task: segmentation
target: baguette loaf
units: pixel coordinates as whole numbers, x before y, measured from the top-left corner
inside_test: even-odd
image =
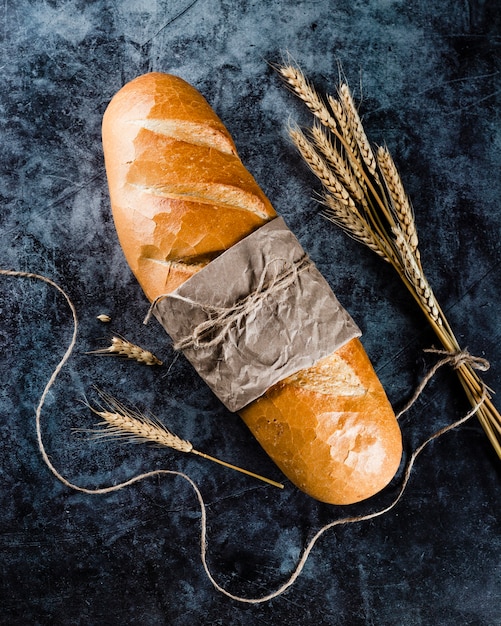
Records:
[[[276,216],[274,209],[238,156],[234,143],[226,128],[200,93],[180,78],[160,73],[151,73],[139,77],[124,86],[112,99],[103,117],[103,146],[113,214],[118,236],[127,261],[149,300],[172,291],[217,256]],[[332,355],[274,385],[239,413],[262,446],[290,480],[299,488],[314,498],[332,504],[350,504],[372,496],[388,484],[399,467],[402,450],[400,430],[384,391],[359,340],[354,338]]]

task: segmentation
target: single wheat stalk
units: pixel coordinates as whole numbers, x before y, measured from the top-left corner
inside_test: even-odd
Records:
[[[429,284],[416,258],[414,251],[408,241],[402,229],[394,228],[395,242],[400,254],[405,272],[414,287],[416,292],[424,307],[433,321],[442,327],[443,323],[440,313],[437,301]]]
[[[329,167],[324,160],[318,153],[313,145],[298,128],[291,128],[289,133],[295,145],[312,171],[320,180],[329,193],[341,203],[347,206],[355,206],[353,199],[334,172]]]
[[[291,67],[278,68],[282,76],[326,128],[321,134],[314,124],[311,130],[313,142],[309,142],[304,133],[293,127],[289,131],[292,139],[307,164],[319,179],[324,189],[322,203],[326,208],[322,213],[357,240],[391,263],[406,287],[419,305],[445,350],[451,355],[461,355],[459,362],[454,366],[467,397],[496,453],[501,459],[501,415],[492,402],[488,388],[478,374],[479,360],[462,350],[440,306],[422,269],[414,214],[394,162],[387,148],[379,148],[375,157],[348,86],[344,83],[339,87],[337,99],[328,94],[326,98],[336,122],[325,123],[326,116],[317,112],[321,99],[299,69]],[[359,186],[355,187],[345,170],[353,172]],[[365,196],[360,198],[359,188]]]
[[[342,84],[339,91],[340,95],[341,103],[344,109],[364,162],[372,176],[378,181],[377,168],[377,163],[371,146],[369,142],[349,88],[346,84]]]
[[[155,365],[161,365],[164,363],[151,352],[121,337],[113,336],[111,340],[111,345],[107,347],[85,353],[87,354],[106,355],[108,354],[113,355],[123,356],[136,361],[150,366]]]
[[[328,94],[327,100],[337,122],[337,124],[341,134],[344,138],[351,154],[355,156],[359,151],[357,141],[345,109],[340,101]],[[356,159],[354,159],[354,165],[358,168],[358,163]]]
[[[409,200],[405,191],[399,174],[392,157],[388,150],[380,145],[377,152],[377,160],[390,195],[396,215],[404,234],[406,240],[419,262],[420,257],[418,247],[418,239],[414,216]]]
[[[336,120],[333,118],[326,105],[309,83],[300,69],[294,66],[291,65],[277,68],[288,85],[297,96],[303,100],[309,109],[325,126],[334,130],[336,127]]]
[[[348,207],[329,194],[325,194],[324,201],[326,208],[323,212],[324,217],[341,227],[348,234],[355,240],[365,245],[388,262],[392,262],[389,257],[390,252],[385,246],[385,242],[380,240],[357,210],[356,207]]]
[[[194,448],[192,443],[179,437],[166,428],[158,419],[128,408],[111,395],[99,389],[95,389],[103,402],[97,408],[92,406],[85,400],[86,406],[103,420],[98,426],[104,426],[104,429],[90,431],[94,439],[101,439],[116,438],[125,440],[130,443],[151,443],[173,449],[180,452],[193,454],[223,466],[247,475],[279,488],[283,489],[284,485],[255,473],[231,464],[199,451]]]
[[[335,147],[329,136],[325,133],[319,125],[315,124],[312,128],[311,132],[315,143],[318,149],[325,158],[328,165],[332,167],[342,183],[353,198],[359,203],[365,203],[365,194],[360,184],[359,180],[346,160]]]

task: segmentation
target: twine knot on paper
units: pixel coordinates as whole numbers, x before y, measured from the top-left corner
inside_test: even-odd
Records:
[[[175,350],[198,349],[202,348],[207,349],[213,348],[222,344],[230,329],[239,326],[253,311],[262,306],[268,298],[276,299],[279,294],[283,292],[295,282],[299,274],[311,267],[312,262],[306,254],[294,262],[283,259],[274,259],[266,264],[261,274],[257,287],[249,294],[230,306],[220,307],[213,305],[200,305],[192,300],[179,295],[173,297],[195,305],[201,306],[209,317],[197,325],[190,334],[175,342],[173,346]],[[284,269],[270,273],[270,267],[279,263],[283,264]]]
[[[315,266],[282,218],[275,218],[259,228],[214,259],[171,292],[156,299],[150,307],[150,313],[158,320],[171,338],[174,349],[182,352],[220,401],[232,412],[236,412],[263,395],[274,384],[312,365],[362,333],[335,296],[329,284]]]

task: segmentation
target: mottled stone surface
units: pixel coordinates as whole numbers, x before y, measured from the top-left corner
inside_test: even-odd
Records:
[[[202,450],[280,480],[280,474],[249,435],[241,421],[223,409],[182,358],[175,359],[158,324],[141,325],[147,306],[124,261],[111,220],[100,139],[101,116],[111,96],[128,80],[150,69],[177,73],[202,91],[231,130],[244,161],[363,330],[363,342],[393,403],[399,407],[433,360],[421,351],[434,341],[424,319],[389,267],[323,221],[312,198],[317,186],[287,141],[287,120],[308,121],[305,111],[280,82],[271,66],[289,52],[321,89],[335,89],[340,67],[357,95],[371,139],[390,147],[414,204],[427,274],[463,345],[492,361],[484,379],[494,389],[501,390],[500,358],[501,245],[500,10],[497,0],[452,1],[358,0],[194,0],[119,1],[7,0],[1,7],[0,117],[2,124],[0,191],[0,267],[41,273],[57,281],[76,303],[80,324],[75,351],[48,396],[42,416],[42,434],[52,462],[69,480],[86,487],[105,486],[157,467],[184,471],[198,484],[206,502],[209,524],[209,565],[217,582],[235,594],[257,598],[277,588],[290,574],[306,541],[324,524],[338,518],[384,508],[396,494],[403,472],[384,493],[359,506],[337,508],[316,503],[287,484],[282,492],[199,459],[142,445],[95,443],[73,429],[92,427],[96,420],[81,402],[94,383],[140,408],[148,408]],[[110,495],[89,495],[69,490],[51,475],[38,452],[34,413],[45,384],[71,339],[71,316],[61,295],[35,280],[0,277],[0,624],[106,625],[279,624],[426,626],[430,624],[491,626],[501,623],[500,465],[475,419],[431,445],[418,459],[405,496],[390,513],[370,521],[328,531],[315,548],[298,582],[278,599],[254,606],[233,602],[215,590],[202,569],[199,553],[200,510],[192,488],[181,477],[157,477]],[[453,372],[441,372],[402,424],[407,454],[433,431],[468,410]],[[106,345],[111,329],[157,352],[166,365],[158,370],[84,352]],[[102,312],[113,317],[109,327],[95,319]]]

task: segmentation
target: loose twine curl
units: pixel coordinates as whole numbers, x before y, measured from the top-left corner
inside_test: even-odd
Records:
[[[395,507],[400,500],[408,484],[413,466],[417,458],[428,444],[470,419],[476,412],[488,396],[488,388],[483,384],[481,397],[476,405],[463,417],[435,432],[413,451],[407,463],[401,485],[397,495],[389,505],[379,510],[361,516],[347,517],[333,521],[320,528],[307,544],[294,570],[288,579],[274,591],[261,597],[251,598],[234,595],[219,584],[212,574],[207,562],[207,517],[206,506],[198,486],[189,476],[179,471],[159,469],[139,474],[124,482],[103,488],[87,488],[70,482],[55,468],[46,451],[41,432],[41,414],[48,392],[55,382],[58,375],[70,357],[76,343],[78,328],[78,318],[76,308],[67,293],[56,283],[47,277],[35,273],[0,269],[0,275],[37,279],[53,287],[64,297],[71,311],[73,320],[73,330],[71,340],[62,358],[55,368],[45,386],[35,411],[36,432],[39,450],[45,463],[54,476],[64,485],[74,490],[88,494],[106,494],[120,490],[142,480],[158,475],[169,475],[181,477],[189,483],[193,490],[199,503],[201,515],[200,526],[200,558],[207,577],[217,590],[231,599],[242,603],[253,604],[263,603],[279,596],[295,583],[302,571],[310,554],[318,540],[328,531],[337,526],[366,521],[383,515]],[[474,369],[485,371],[489,366],[488,360],[473,356],[466,350],[453,353],[432,349],[426,351],[444,356],[441,360],[434,365],[425,377],[410,400],[398,414],[397,420],[414,404],[438,369],[448,364],[455,368],[468,364]]]

